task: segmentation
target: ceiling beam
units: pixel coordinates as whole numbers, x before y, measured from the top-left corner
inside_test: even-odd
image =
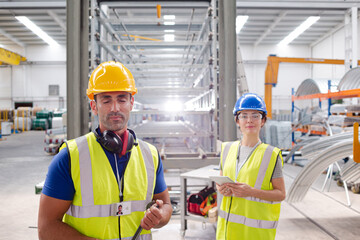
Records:
[[[62,19],[54,12],[55,11],[50,10],[46,12],[48,13],[48,15],[52,17],[54,20],[54,21],[58,23],[64,33],[66,33],[66,26]]]
[[[237,8],[242,9],[246,8],[255,9],[259,8],[260,9],[268,8],[269,9],[287,9],[285,10],[294,9],[307,9],[328,10],[344,10],[348,9],[352,7],[360,7],[359,1],[345,1],[341,0],[325,1],[307,1],[306,3],[302,1],[264,1],[242,0],[237,0],[236,4]]]
[[[333,34],[345,26],[345,23],[343,22],[339,24],[332,29],[328,32],[312,43],[311,42],[310,47],[313,47],[319,43]]]
[[[114,46],[121,45],[125,45],[148,46],[158,46],[162,47],[167,46],[167,47],[178,46],[190,46],[188,45],[195,46],[201,46],[206,44],[208,42],[202,41],[197,42],[185,41],[180,41],[168,42],[160,41],[162,42],[152,41],[125,41],[117,42],[113,41],[109,41],[104,43],[110,45],[116,45]]]
[[[1,2],[1,9],[13,9],[11,10],[18,9],[65,9],[66,7],[66,2],[65,0],[63,1],[49,1],[45,2],[41,1],[17,1],[5,2]]]
[[[155,8],[160,3],[162,7],[171,8],[205,8],[209,7],[209,3],[210,1],[163,1],[160,2],[156,1],[100,1],[102,5],[103,4],[107,5],[108,7],[131,8]]]
[[[273,32],[272,31],[285,16],[286,16],[287,12],[288,11],[282,11],[279,15],[273,22],[266,30],[256,41],[254,44],[255,48],[269,33]]]
[[[17,38],[14,37],[10,34],[9,34],[1,29],[0,30],[0,34],[5,36],[5,37],[9,39],[13,42],[22,47],[25,47],[25,44],[17,39]]]

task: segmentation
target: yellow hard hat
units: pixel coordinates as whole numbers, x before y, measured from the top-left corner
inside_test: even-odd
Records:
[[[135,86],[135,82],[133,77],[131,73],[123,64],[119,62],[110,61],[106,62],[100,64],[92,73],[90,77],[88,85],[87,94],[90,100],[94,100],[94,95],[99,93],[106,92],[123,91],[131,93],[133,95],[137,93],[137,89]]]

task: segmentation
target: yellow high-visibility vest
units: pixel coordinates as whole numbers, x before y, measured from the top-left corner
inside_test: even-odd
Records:
[[[68,141],[66,145],[70,154],[71,162],[71,176],[73,180],[75,189],[75,193],[72,204],[63,218],[63,222],[71,226],[84,235],[95,238],[102,239],[120,239],[130,239],[135,233],[145,213],[147,203],[152,200],[156,179],[156,173],[158,165],[158,153],[155,147],[138,139],[138,145],[133,147],[131,151],[131,155],[124,173],[124,177],[123,202],[128,202],[131,206],[131,215],[116,216],[117,209],[117,205],[120,201],[118,183],[108,159],[102,147],[96,140],[94,133],[89,133],[84,136]],[[145,240],[151,239],[151,231],[143,230],[138,239]]]
[[[249,197],[241,198],[232,196],[228,197],[224,196],[222,199],[218,215],[217,234],[217,240],[243,240],[247,239],[256,240],[254,239],[268,240],[275,239],[277,225],[280,213],[281,202],[268,201],[253,197]],[[233,180],[241,183],[245,183],[257,189],[268,190],[272,190],[273,188],[271,181],[272,174],[275,167],[279,153],[281,158],[280,149],[271,146],[267,144],[261,144],[257,146],[241,168],[236,179],[236,169],[237,155],[240,145],[240,141],[223,143],[221,155],[221,163],[223,175],[229,177]]]

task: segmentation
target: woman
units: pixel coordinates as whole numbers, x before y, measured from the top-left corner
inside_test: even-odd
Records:
[[[242,136],[240,141],[223,143],[221,155],[221,175],[230,177],[236,183],[225,183],[217,186],[218,191],[223,195],[218,215],[217,236],[217,240],[224,239],[232,240],[235,239],[259,239],[264,240],[275,239],[276,229],[280,213],[280,206],[286,195],[285,190],[285,186],[282,171],[283,161],[280,149],[261,142],[259,136],[261,128],[265,125],[267,112],[264,101],[256,94],[252,93],[248,93],[241,96],[236,103],[233,112],[236,124],[239,126]]]

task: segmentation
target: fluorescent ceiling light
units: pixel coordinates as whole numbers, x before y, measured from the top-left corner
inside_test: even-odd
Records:
[[[175,15],[164,15],[163,19],[164,17],[164,20],[175,20]]]
[[[171,42],[175,40],[175,35],[173,34],[165,34],[164,37],[164,41],[169,42]]]
[[[171,33],[175,32],[176,31],[171,29],[169,30],[164,30],[164,32]]]
[[[305,31],[312,25],[320,19],[320,17],[318,16],[310,16],[312,17],[308,17],[306,21],[305,21],[298,27],[287,36],[279,43],[278,42],[278,46],[283,46],[288,44],[291,42],[301,34]]]
[[[239,34],[239,33],[243,27],[244,25],[247,21],[249,17],[250,16],[244,15],[239,15],[241,16],[237,16],[236,19],[236,33]]]
[[[25,16],[17,16],[16,19],[23,24],[34,33],[43,40],[50,45],[58,45],[56,46],[60,45],[48,35],[35,24]]]
[[[166,21],[165,20],[164,25],[175,25],[175,22]]]

